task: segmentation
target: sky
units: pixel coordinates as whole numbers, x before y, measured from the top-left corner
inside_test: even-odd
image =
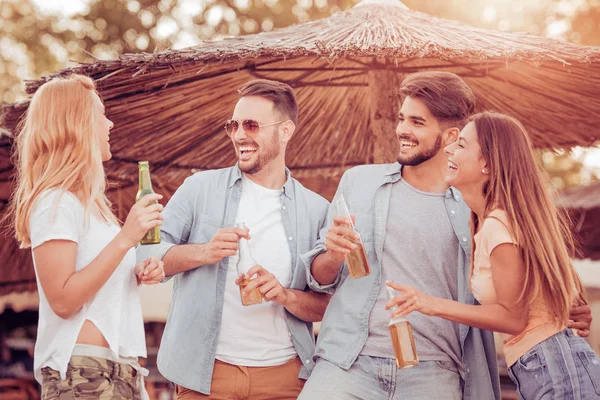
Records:
[[[88,4],[88,0],[32,0],[40,10],[47,13],[60,14],[67,16],[79,13],[85,11]],[[586,167],[600,171],[600,147],[587,149],[579,148],[574,150],[574,155],[577,156],[581,154],[585,155],[584,162]],[[198,10],[200,0],[179,0],[180,4],[186,12],[185,14],[195,14]],[[173,24],[166,23],[162,26],[158,26],[157,35],[168,37]],[[183,35],[181,43],[174,47],[179,48],[194,45],[194,40]],[[494,10],[490,9],[486,9],[483,18],[493,18]],[[552,31],[556,30],[557,32],[563,28],[558,26],[552,27]]]

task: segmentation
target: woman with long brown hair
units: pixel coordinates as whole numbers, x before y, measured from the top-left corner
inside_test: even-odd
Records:
[[[136,265],[135,246],[149,229],[161,224],[161,204],[150,204],[163,197],[155,194],[146,196],[133,206],[121,228],[105,194],[105,175],[102,163],[111,158],[109,137],[113,124],[105,115],[104,106],[96,91],[94,82],[88,77],[73,75],[48,81],[38,89],[32,99],[17,139],[17,188],[11,203],[17,239],[23,249],[31,246],[40,299],[38,331],[34,357],[35,378],[42,384],[42,399],[105,398],[141,399],[145,393],[141,377],[146,372],[138,364],[137,358],[146,356],[145,339],[138,284],[157,284],[165,276],[162,262],[156,259],[148,259]]]
[[[446,148],[449,158],[446,182],[461,191],[466,204],[472,209],[471,291],[481,305],[468,305],[445,299],[436,298],[404,285],[388,282],[389,286],[402,291],[387,306],[399,305],[392,315],[403,316],[415,311],[503,334],[505,355],[510,374],[522,399],[600,399],[600,360],[587,343],[568,329],[569,313],[573,304],[586,304],[585,292],[569,256],[569,250],[572,246],[566,219],[559,214],[547,190],[544,177],[536,162],[530,140],[523,126],[512,117],[490,112],[474,115],[461,132],[457,141]]]

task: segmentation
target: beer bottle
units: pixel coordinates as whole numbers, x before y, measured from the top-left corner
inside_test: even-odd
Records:
[[[399,369],[412,367],[418,365],[419,361],[411,326],[409,321],[404,317],[393,317],[388,324],[397,366]],[[396,293],[394,289],[386,285],[387,294],[389,301],[395,297]],[[397,308],[394,306],[391,311]]]
[[[359,233],[352,222],[350,213],[346,202],[342,194],[337,200],[338,211],[339,215],[343,216],[350,221],[350,226],[354,232],[358,235],[359,239],[350,239],[359,247],[349,252],[351,253],[345,255],[345,261],[348,269],[349,275],[353,279],[369,275],[371,272],[365,248]]]
[[[259,290],[259,288],[255,288],[248,296],[243,296],[243,291],[251,280],[256,279],[251,277],[246,277],[247,272],[253,267],[257,265],[251,254],[248,240],[241,238],[239,240],[238,260],[236,266],[237,274],[240,280],[239,286],[242,305],[247,306],[262,303],[262,295]],[[246,229],[246,226],[244,222],[239,222],[235,224],[236,228]]]
[[[139,175],[139,188],[136,197],[136,202],[140,200],[143,196],[154,193],[151,181],[148,161],[141,161],[138,163]],[[161,242],[160,231],[160,226],[156,226],[148,231],[139,243],[142,245],[157,244]],[[152,204],[158,203],[158,201],[154,201]]]

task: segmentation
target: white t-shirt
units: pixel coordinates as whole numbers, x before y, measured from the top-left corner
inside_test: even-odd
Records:
[[[77,338],[85,320],[91,320],[103,335],[115,356],[130,357],[146,357],[146,348],[141,304],[134,269],[136,260],[135,249],[131,248],[108,280],[92,299],[84,305],[80,311],[68,319],[62,319],[53,312],[47,300],[39,281],[37,266],[34,259],[40,301],[38,331],[34,355],[34,371],[37,380],[41,383],[41,369],[46,366],[60,372],[62,379],[66,379],[66,370]],[[117,234],[121,230],[117,225],[101,221],[91,213],[87,221],[82,203],[71,193],[59,190],[51,190],[43,193],[32,211],[30,219],[31,250],[50,240],[69,240],[77,243],[76,270],[81,270],[88,265]]]
[[[258,366],[262,367],[280,365],[297,356],[286,321],[285,308],[272,302],[264,301],[259,305],[242,306],[239,288],[235,283],[237,277],[236,266],[238,259],[237,255],[230,257],[225,288],[222,322],[215,358],[227,363],[243,366]],[[292,279],[291,256],[282,221],[282,213],[281,190],[274,190],[263,187],[242,176],[242,193],[235,222],[245,222],[250,231],[251,240],[249,242],[252,256],[256,262],[275,276],[284,287],[289,287]]]

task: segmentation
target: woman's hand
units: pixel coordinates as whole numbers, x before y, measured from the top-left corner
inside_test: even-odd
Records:
[[[395,283],[390,281],[386,281],[386,285],[400,292],[399,295],[390,300],[386,305],[386,310],[388,310],[395,306],[398,306],[392,313],[392,317],[402,317],[407,315],[414,311],[420,312],[426,315],[432,316],[436,314],[436,298],[421,292],[412,287]]]
[[[119,234],[128,247],[135,247],[148,231],[154,227],[162,225],[163,218],[161,214],[163,206],[157,203],[153,204],[163,197],[159,194],[150,194],[143,197],[132,207],[122,228]]]
[[[159,260],[158,258],[153,256],[137,264],[134,269],[138,284],[142,284],[151,285],[160,283],[165,277],[164,265],[163,261]]]

